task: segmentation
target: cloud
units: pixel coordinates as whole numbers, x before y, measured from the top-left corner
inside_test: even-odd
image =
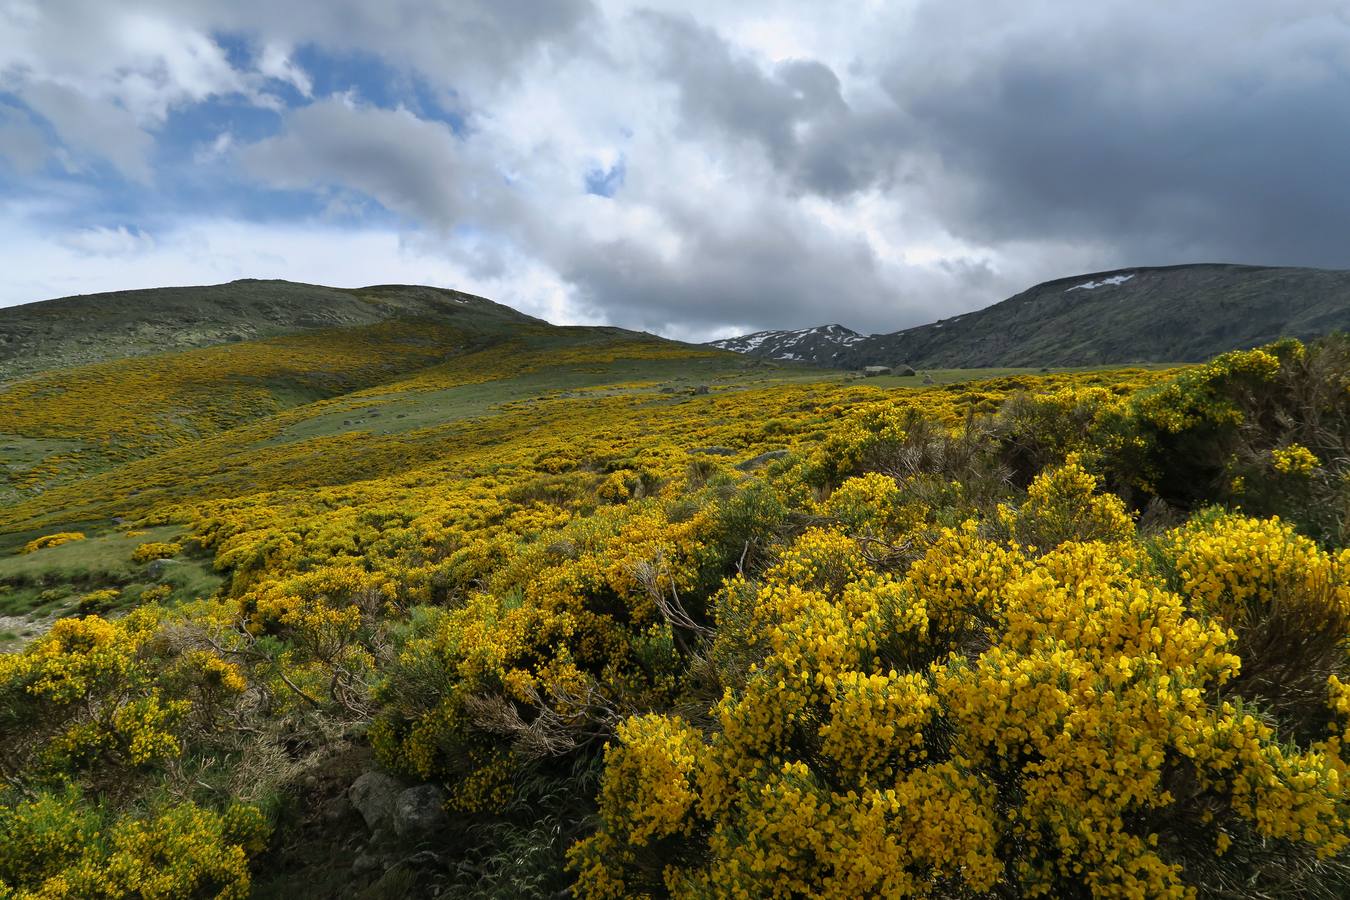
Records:
[[[467,223],[482,210],[498,206],[498,198],[505,196],[504,179],[464,149],[463,142],[442,122],[419,118],[407,109],[384,109],[363,105],[347,97],[335,97],[294,110],[286,116],[282,133],[240,150],[241,161],[250,174],[272,186],[292,190],[348,188],[370,196],[386,208],[414,220],[445,229]]]
[[[1122,263],[1177,262],[1200,258],[1330,265],[1350,265],[1341,235],[1350,227],[1350,182],[1334,173],[1350,153],[1350,133],[1340,125],[1350,110],[1350,20],[1329,3],[1232,4],[1218,17],[1123,3],[1094,4],[1067,17],[1057,4],[998,3],[981,9],[978,19],[950,4],[927,4],[918,19],[920,53],[897,58],[885,77],[889,92],[914,119],[915,148],[937,160],[930,195],[935,213],[959,233],[978,243],[1075,236],[1110,241]]]
[[[54,83],[46,82],[24,86],[18,96],[34,111],[47,120],[66,145],[80,157],[106,160],[126,178],[147,185],[154,179],[148,156],[153,148],[153,137],[139,126],[131,112],[117,105],[99,102],[77,91]]]
[[[86,256],[119,257],[133,256],[153,250],[156,242],[149,234],[122,226],[114,228],[100,227],[83,229],[60,237],[57,242],[64,247]]]
[[[678,88],[682,129],[698,140],[712,132],[757,144],[798,189],[830,195],[853,192],[887,179],[894,161],[884,150],[901,118],[891,109],[878,114],[859,114],[844,99],[841,79],[831,67],[816,59],[791,58],[767,66],[731,45],[724,37],[686,17],[643,11],[635,16],[656,40],[656,70]]]
[[[440,276],[563,321],[610,321],[684,337],[836,321],[863,330],[890,330],[989,304],[1043,279],[1120,266],[1213,259],[1349,267],[1350,185],[1341,170],[1350,153],[1350,17],[1332,0],[1228,3],[1221,16],[1195,6],[1055,0],[1000,0],[974,5],[923,0],[857,4],[845,16],[827,4],[693,0],[473,0],[441,5],[412,0],[303,2],[178,0],[14,0],[0,4],[0,170],[33,206],[15,214],[50,252],[8,257],[29,286],[72,277],[56,267],[43,282],[38,267],[69,265],[117,280],[106,260],[69,243],[72,232],[123,255],[146,277],[181,273],[170,252],[200,260],[186,234],[212,247],[208,269],[309,273],[311,228],[344,253],[379,244],[379,281]],[[58,152],[72,178],[44,162]],[[91,176],[113,170],[131,186]]]
[[[0,104],[0,157],[21,174],[31,175],[41,168],[48,155],[48,149],[46,137],[25,111]]]

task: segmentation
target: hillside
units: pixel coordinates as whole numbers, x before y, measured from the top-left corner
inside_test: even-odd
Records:
[[[793,360],[841,368],[906,364],[916,368],[1055,367],[1154,362],[1197,362],[1228,350],[1259,346],[1284,336],[1307,339],[1350,328],[1350,272],[1318,269],[1202,264],[1125,269],[1081,275],[1046,282],[983,310],[892,333],[862,337],[838,325],[793,332],[774,332],[715,342],[715,346],[772,359]]]
[[[472,331],[489,331],[538,320],[481,297],[450,290],[419,286],[390,285],[343,289],[273,280],[246,279],[213,286],[175,287],[75,296],[0,309],[0,382],[42,371],[168,351],[190,349],[326,329],[373,325],[395,319],[426,319]]]
[[[160,897],[352,898],[720,896],[733,883],[748,896],[1346,896],[1350,888],[1350,688],[1349,523],[1350,341],[1273,346],[1182,368],[931,370],[933,384],[760,360],[613,328],[561,327],[412,287],[345,291],[361,304],[387,290],[389,315],[151,354],[133,344],[75,345],[81,360],[0,383],[0,761],[0,895],[17,898]],[[195,313],[228,331],[230,316],[202,307]],[[124,327],[157,313],[124,308]],[[303,302],[273,312],[296,323]]]

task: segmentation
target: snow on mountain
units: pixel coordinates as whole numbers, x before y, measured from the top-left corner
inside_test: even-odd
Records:
[[[1076,285],[1065,290],[1065,293],[1076,290],[1093,290],[1099,287],[1108,286],[1117,286],[1133,278],[1134,273],[1117,275],[1105,278],[1100,281],[1094,281],[1090,280],[1081,284]]]
[[[710,342],[711,346],[735,352],[748,353],[775,360],[800,361],[827,359],[838,356],[842,349],[867,339],[862,335],[838,324],[834,324],[798,330],[764,331]]]

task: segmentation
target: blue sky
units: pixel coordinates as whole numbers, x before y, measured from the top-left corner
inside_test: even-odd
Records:
[[[0,305],[106,290],[272,276],[340,285],[419,281],[475,291],[559,322],[620,324],[689,339],[837,321],[863,331],[891,330],[989,304],[1045,278],[1137,265],[1213,260],[1349,267],[1350,183],[1342,168],[1350,153],[1350,22],[1340,4],[1328,2],[1190,4],[992,0],[979,6],[922,0],[850,3],[844,16],[833,3],[522,0],[264,2],[191,0],[0,0]]]

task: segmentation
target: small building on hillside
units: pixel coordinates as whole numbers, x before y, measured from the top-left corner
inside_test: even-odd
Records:
[[[891,367],[885,366],[866,366],[863,370],[863,374],[868,377],[873,377],[883,375],[889,375],[892,371]]]

